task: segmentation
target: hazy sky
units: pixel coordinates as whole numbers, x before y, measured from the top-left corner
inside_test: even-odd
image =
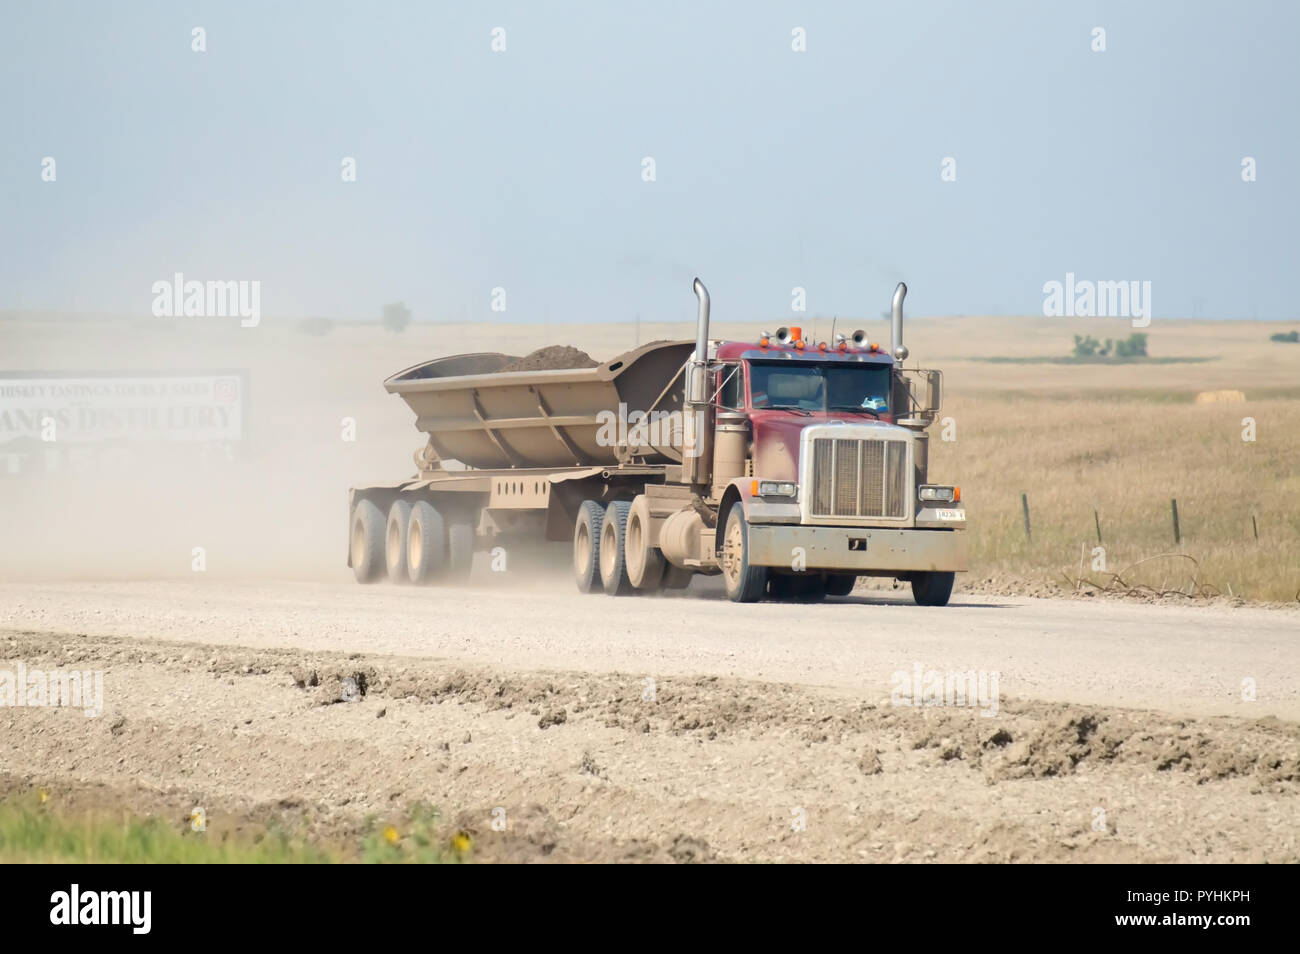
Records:
[[[791,318],[791,288],[806,287],[808,315],[879,315],[898,280],[908,281],[912,314],[1042,313],[1044,283],[1072,272],[1082,279],[1151,281],[1154,316],[1293,318],[1300,188],[1300,4],[1283,2],[531,3],[3,2],[0,35],[0,308],[149,313],[152,283],[182,271],[188,279],[260,280],[264,315],[374,317],[384,301],[405,300],[420,320],[690,320],[692,275],[705,278],[719,319]],[[342,158],[356,158],[357,182],[342,182]],[[1242,158],[1257,160],[1257,182],[1242,181]],[[192,28],[205,29],[207,52],[192,51]],[[490,309],[496,286],[506,289],[506,313]],[[42,181],[42,158],[55,158],[56,181]],[[955,158],[956,181],[941,181],[943,158]],[[793,29],[806,30],[806,52],[792,51]],[[505,29],[505,52],[492,52],[493,28]],[[1094,27],[1105,28],[1105,52],[1092,51]],[[656,181],[643,181],[643,157],[654,159]]]

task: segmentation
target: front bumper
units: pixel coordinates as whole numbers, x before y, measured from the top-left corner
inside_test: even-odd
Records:
[[[853,572],[886,571],[963,571],[967,569],[967,544],[965,530],[946,530],[770,525],[752,524],[748,525],[748,559],[753,565],[799,569]]]

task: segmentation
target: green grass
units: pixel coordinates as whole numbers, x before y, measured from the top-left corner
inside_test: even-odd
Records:
[[[23,863],[304,864],[352,862],[377,863],[443,863],[463,861],[469,850],[468,836],[457,834],[450,843],[437,835],[438,812],[424,806],[413,806],[402,829],[368,820],[361,843],[317,845],[275,830],[253,837],[235,834],[215,838],[211,832],[196,832],[152,818],[142,818],[123,811],[112,812],[62,808],[41,793],[0,801],[0,864]]]

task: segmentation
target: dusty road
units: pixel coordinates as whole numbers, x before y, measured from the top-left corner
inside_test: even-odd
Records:
[[[1191,715],[1273,716],[1300,721],[1300,611],[958,595],[947,608],[917,608],[907,590],[827,600],[824,604],[730,604],[711,580],[696,579],[687,594],[619,599],[577,594],[564,572],[548,578],[448,589],[313,583],[189,582],[73,584],[0,584],[0,628],[101,635],[145,636],[213,644],[420,656],[525,671],[547,669],[670,675],[711,675],[850,690],[873,702],[889,695],[893,673],[913,669],[998,671],[1003,697],[1155,709]],[[1242,701],[1244,679],[1255,680],[1256,701]]]
[[[216,831],[267,822],[329,834],[353,833],[366,816],[399,818],[416,801],[438,805],[451,825],[472,831],[479,857],[533,860],[1300,860],[1300,613],[1291,610],[1185,607],[961,596],[947,609],[918,609],[901,594],[856,596],[819,605],[731,605],[706,586],[686,596],[635,600],[578,595],[561,577],[505,585],[489,578],[457,591],[325,583],[164,582],[0,584],[0,665],[104,671],[104,713],[98,719],[51,708],[0,710],[6,741],[0,772],[8,788],[38,786],[186,818],[192,804],[205,805]],[[996,672],[999,692],[992,705],[921,707],[890,704],[895,672]],[[1241,698],[1245,679],[1255,680],[1256,701]]]

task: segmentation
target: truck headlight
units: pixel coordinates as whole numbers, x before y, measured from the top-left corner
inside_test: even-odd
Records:
[[[954,486],[932,485],[921,485],[918,490],[919,500],[927,502],[943,502],[948,503],[960,501],[960,489]]]
[[[789,481],[759,481],[758,488],[758,495],[763,497],[770,496],[777,496],[793,498],[797,498],[798,488],[796,483]]]

